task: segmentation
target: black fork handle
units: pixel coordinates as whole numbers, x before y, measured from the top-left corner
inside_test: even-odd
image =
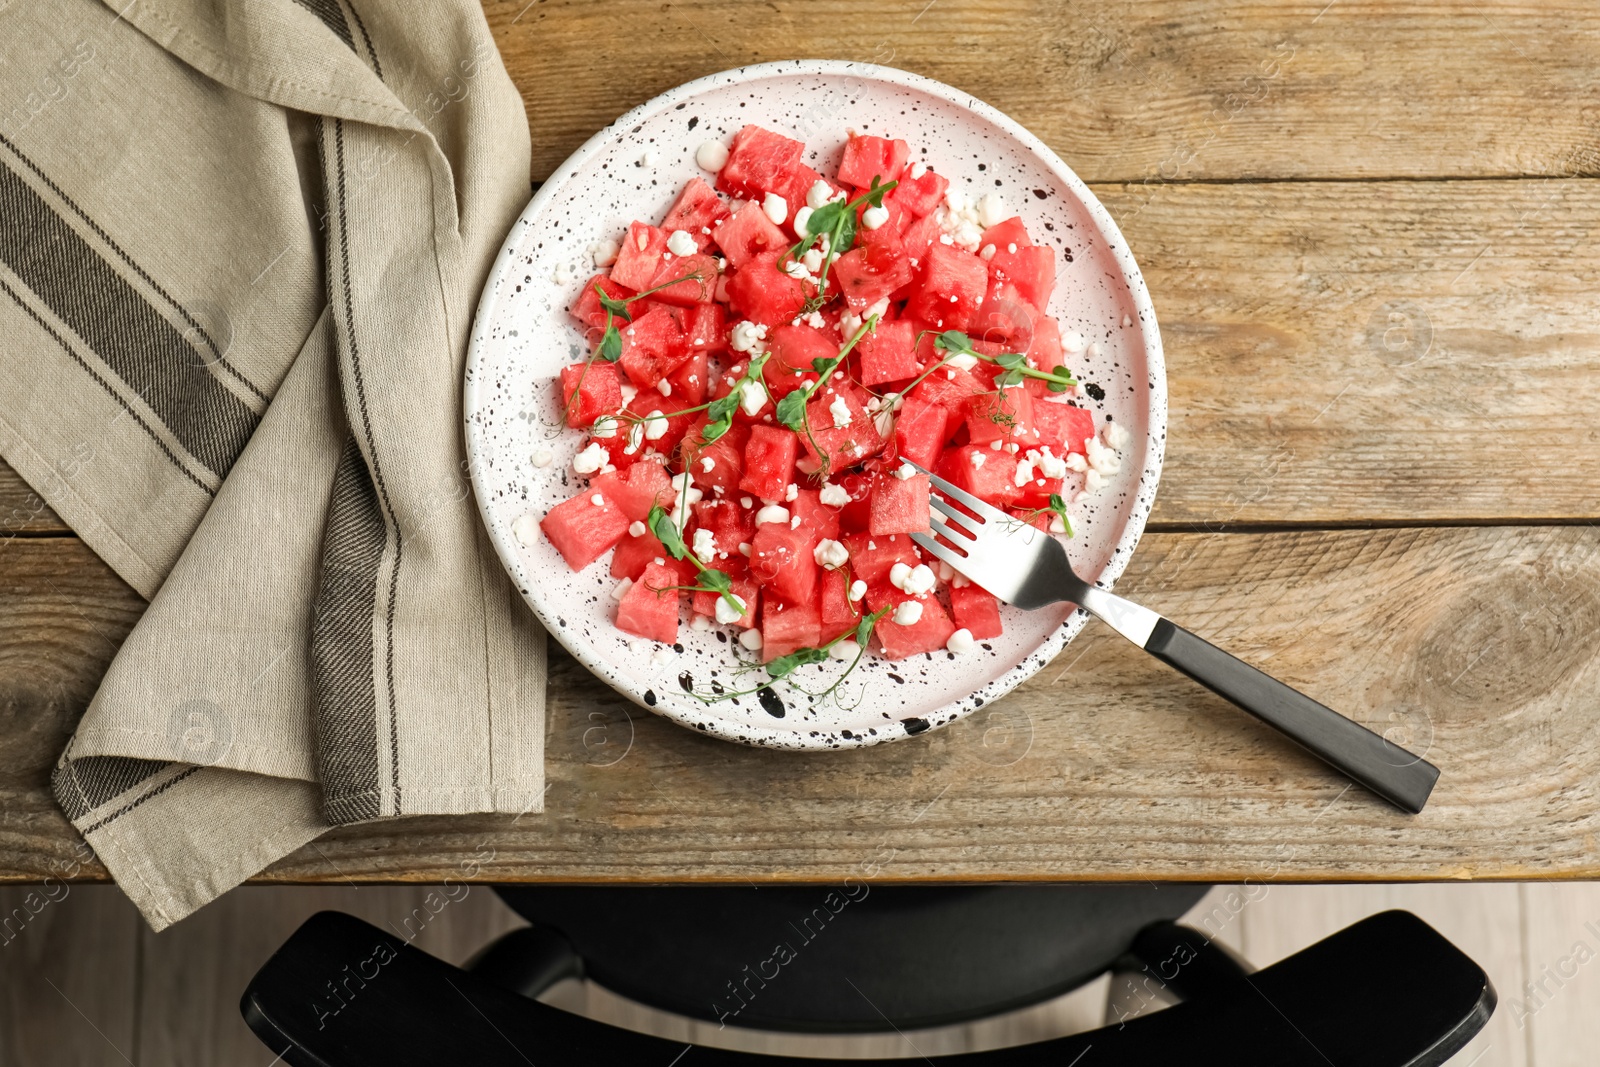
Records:
[[[1403,810],[1413,814],[1421,812],[1439,775],[1437,767],[1162,617],[1143,646],[1151,654],[1281,732],[1330,765]]]

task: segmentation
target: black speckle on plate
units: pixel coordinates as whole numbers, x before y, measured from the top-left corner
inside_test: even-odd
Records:
[[[783,718],[787,712],[782,700],[770,686],[765,686],[757,691],[758,698],[764,710],[774,718]]]
[[[654,707],[657,703],[657,697],[653,689],[644,691],[643,699],[647,706]]]
[[[926,731],[930,728],[930,724],[925,720],[921,718],[906,718],[900,720],[904,726],[907,734],[913,736]]]

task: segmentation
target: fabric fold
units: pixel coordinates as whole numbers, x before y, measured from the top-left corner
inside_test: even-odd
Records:
[[[25,6],[7,17],[21,47],[0,80],[66,87],[22,127],[0,130],[0,324],[12,352],[0,391],[0,453],[151,605],[117,655],[58,767],[52,784],[64,811],[158,930],[335,825],[398,815],[543,810],[544,635],[507,580],[481,528],[466,471],[459,416],[466,341],[482,279],[529,192],[526,119],[476,3],[450,0],[395,6],[339,1],[75,0],[72,20]]]

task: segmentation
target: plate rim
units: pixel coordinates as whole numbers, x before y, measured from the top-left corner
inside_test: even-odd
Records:
[[[746,724],[723,726],[718,717],[691,718],[676,709],[651,704],[616,677],[605,662],[584,643],[567,639],[566,628],[554,625],[512,569],[517,547],[504,541],[511,534],[497,530],[480,479],[474,413],[481,408],[479,365],[488,344],[487,327],[499,305],[500,287],[494,283],[503,259],[515,253],[528,218],[540,210],[589,157],[613,138],[617,130],[707,89],[780,75],[809,75],[863,78],[921,91],[970,110],[1015,138],[1065,183],[1089,215],[1120,271],[1135,305],[1150,393],[1147,415],[1145,463],[1134,491],[1136,498],[1148,495],[1148,506],[1136,508],[1112,547],[1111,556],[1095,584],[1110,590],[1121,576],[1141,539],[1154,505],[1165,456],[1169,399],[1159,325],[1148,287],[1120,228],[1092,190],[1048,144],[1001,110],[956,87],[901,68],[840,59],[798,59],[752,64],[714,72],[675,86],[635,106],[592,134],[541,183],[511,226],[488,269],[476,307],[465,360],[461,416],[469,477],[481,522],[511,582],[543,628],[581,664],[626,699],[689,730],[744,745],[794,751],[849,750],[901,740],[942,728],[1011,692],[1060,654],[1085,625],[1088,615],[1079,607],[1020,661],[983,686],[948,701],[926,717],[884,721],[871,736],[855,733],[822,743],[804,731]]]

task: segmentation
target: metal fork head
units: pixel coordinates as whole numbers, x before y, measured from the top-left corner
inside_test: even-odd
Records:
[[[930,497],[932,535],[911,533],[912,541],[1000,599],[1028,610],[1064,600],[1078,602],[1085,584],[1074,574],[1063,546],[1052,535],[993,506],[913,463],[909,464],[920,473],[928,475],[934,492]]]

